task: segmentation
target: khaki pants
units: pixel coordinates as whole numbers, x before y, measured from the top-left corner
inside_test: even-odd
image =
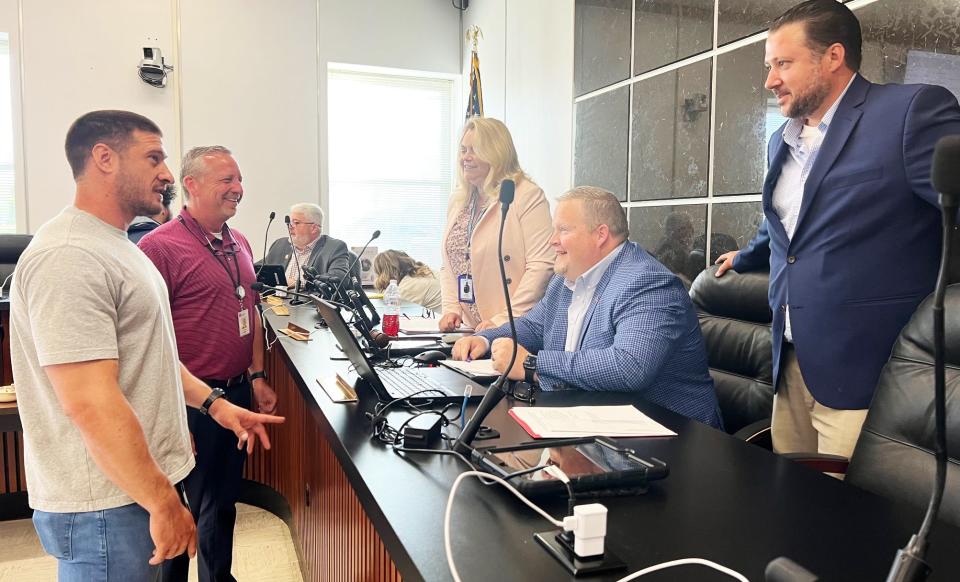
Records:
[[[868,410],[848,410],[832,409],[817,402],[810,393],[802,377],[793,344],[784,341],[777,392],[774,399],[771,433],[774,451],[778,453],[816,453],[837,455],[847,458],[851,456]]]

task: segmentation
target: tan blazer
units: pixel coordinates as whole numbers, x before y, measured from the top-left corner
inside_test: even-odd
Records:
[[[523,179],[517,184],[515,198],[507,213],[503,242],[504,263],[514,316],[518,317],[532,308],[542,297],[553,272],[555,253],[548,243],[553,231],[549,206],[542,189],[531,181]],[[501,206],[498,200],[488,208],[474,229],[471,241],[471,264],[477,307],[482,318],[491,320],[498,326],[508,321],[501,283],[497,255],[497,240],[500,222]],[[457,277],[463,273],[453,273],[447,251],[447,241],[452,226],[463,206],[451,203],[442,240],[442,265],[440,276],[444,313],[453,312],[461,315],[464,325],[472,327],[478,324],[467,309],[462,309],[458,300]]]

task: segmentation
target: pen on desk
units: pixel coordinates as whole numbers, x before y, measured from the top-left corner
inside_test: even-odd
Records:
[[[461,430],[463,430],[465,426],[465,417],[467,405],[469,398],[472,393],[472,385],[466,384],[464,390],[464,397],[461,409],[460,419],[461,423]]]
[[[411,318],[405,313],[401,314],[407,319],[409,320]]]

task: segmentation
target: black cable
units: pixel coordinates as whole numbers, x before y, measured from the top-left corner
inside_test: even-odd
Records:
[[[571,485],[567,482],[563,483],[566,487],[568,494],[568,510],[567,514],[572,516],[574,513],[575,499],[575,495]]]
[[[951,234],[953,230],[955,207],[946,207],[942,215],[942,244],[941,261],[932,310],[934,315],[935,355],[935,430],[934,452],[937,460],[933,491],[925,516],[917,537],[919,551],[925,551],[926,542],[941,505],[946,476],[945,468],[947,455],[945,395],[945,341],[944,300],[947,283],[950,256]]]
[[[407,420],[399,429],[394,429],[389,423],[386,417],[386,412],[391,408],[398,405],[406,406],[418,411],[414,417],[430,412],[441,414],[445,418],[444,427],[451,421],[445,415],[446,411],[455,403],[448,404],[440,411],[420,407],[432,405],[432,399],[420,404],[414,403],[411,399],[416,396],[426,393],[438,392],[433,389],[425,389],[413,393],[405,397],[396,399],[386,403],[378,403],[375,407],[373,412],[367,412],[366,416],[372,424],[372,437],[385,444],[392,445],[399,434],[402,434],[402,429],[412,418]]]
[[[500,387],[505,382],[509,373],[512,369],[515,362],[518,350],[518,342],[511,302],[510,300],[504,261],[502,259],[498,261],[501,277],[501,282],[508,313],[508,320],[511,332],[511,337],[514,341],[510,361],[500,378]],[[502,203],[504,207],[499,228],[498,243],[498,251],[499,257],[503,257],[503,252],[502,245],[506,214],[508,207]]]

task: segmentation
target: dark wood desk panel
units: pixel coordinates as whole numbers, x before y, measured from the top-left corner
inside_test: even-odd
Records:
[[[23,460],[23,446],[22,429],[15,403],[0,403],[0,495],[18,494],[22,497],[27,490]],[[3,299],[0,303],[0,384],[7,385],[13,382],[9,342],[9,302]],[[13,503],[3,497],[0,497],[0,504]],[[22,499],[18,499],[16,504],[23,505]],[[17,518],[21,511],[10,515]],[[0,515],[7,515],[4,511],[0,510]]]
[[[316,358],[316,339],[309,343],[295,342],[282,335],[282,343],[275,344],[265,359],[268,376],[279,397],[278,414],[286,417],[285,425],[269,428],[273,450],[267,451],[258,450],[247,460],[245,477],[271,487],[283,495],[291,509],[295,540],[301,560],[301,568],[307,580],[340,581],[400,581],[400,576],[359,500],[352,482],[356,477],[348,477],[331,444],[340,442],[336,432],[319,406],[316,399],[331,403],[310,373],[296,373],[296,365],[288,355],[292,353],[306,359]],[[292,311],[305,310],[305,327],[313,327],[313,308],[293,307]]]
[[[609,511],[609,544],[628,562],[630,572],[664,561],[688,557],[705,557],[734,569],[753,580],[763,580],[763,569],[771,559],[783,555],[793,558],[827,581],[883,580],[896,550],[904,545],[923,519],[921,510],[894,503],[822,475],[715,430],[639,400],[631,395],[572,392],[540,395],[537,406],[630,403],[680,433],[678,438],[627,441],[642,454],[665,459],[672,474],[642,496],[603,499]],[[291,385],[281,395],[285,400],[299,396],[305,401],[304,452],[327,460],[335,485],[322,489],[322,500],[317,511],[301,511],[297,528],[320,563],[335,570],[311,568],[311,580],[329,580],[339,571],[344,580],[385,579],[373,567],[383,556],[377,535],[401,575],[408,580],[451,580],[443,553],[442,519],[449,488],[464,466],[454,458],[429,455],[402,457],[371,441],[363,413],[372,407],[372,393],[360,391],[365,400],[356,404],[333,404],[314,379],[347,365],[327,358],[335,349],[330,332],[322,329],[309,344],[282,338],[269,357],[275,379],[282,375],[281,362],[288,367]],[[465,580],[573,580],[532,540],[532,534],[552,527],[500,488],[467,481],[459,490],[453,516],[453,541],[458,569]],[[960,547],[960,530],[940,524],[934,532],[929,558],[935,570],[931,580],[960,580],[960,564],[953,548]],[[502,402],[486,423],[500,429],[503,436],[490,444],[516,443],[529,439],[507,415],[507,402]],[[691,566],[650,575],[643,580],[726,580],[724,576],[701,567]],[[317,317],[308,308],[297,308],[290,319],[309,328]],[[340,530],[351,519],[356,532],[344,548]],[[543,504],[555,517],[565,513],[565,500]],[[368,569],[343,570],[356,567],[354,547]],[[285,325],[287,319],[268,314],[270,325]],[[617,580],[623,573],[589,580]],[[391,417],[396,425],[406,416],[402,412]],[[305,482],[313,484],[305,465]],[[278,434],[296,425],[276,428]],[[280,448],[267,455],[284,455]]]

